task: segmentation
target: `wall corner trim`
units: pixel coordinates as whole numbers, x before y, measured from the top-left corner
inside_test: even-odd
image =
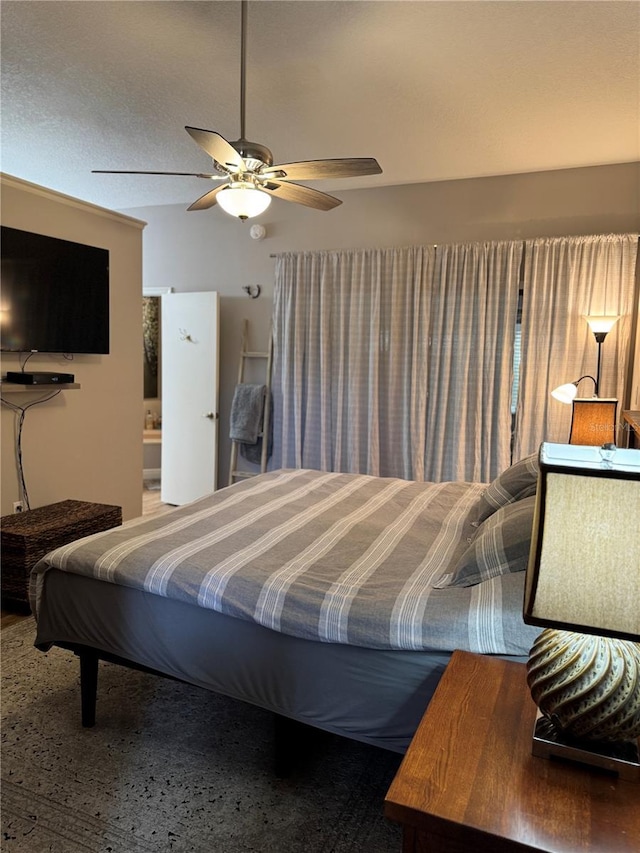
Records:
[[[52,199],[67,205],[86,210],[90,210],[95,214],[137,227],[141,230],[146,227],[147,222],[94,204],[24,180],[4,173],[0,173],[0,186],[10,188],[14,188]]]

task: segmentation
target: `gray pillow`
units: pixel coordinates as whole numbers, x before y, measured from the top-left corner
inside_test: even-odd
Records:
[[[526,457],[508,468],[493,481],[481,495],[478,501],[478,513],[476,517],[476,523],[480,524],[494,513],[497,509],[530,496],[535,495],[537,487],[538,469],[538,453]]]
[[[528,562],[536,497],[532,496],[501,507],[481,525],[471,543],[465,551],[452,572],[442,576],[433,586],[440,589],[453,586],[471,586],[493,577],[525,570]]]

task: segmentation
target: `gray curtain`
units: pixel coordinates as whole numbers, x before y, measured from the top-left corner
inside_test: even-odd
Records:
[[[434,286],[430,289],[428,397],[426,435],[425,479],[431,481],[454,480],[488,482],[510,464],[511,408],[514,343],[517,316],[519,277],[522,255],[522,242],[505,241],[437,247]]]
[[[416,480],[488,480],[509,464],[510,409],[513,347],[522,243],[502,243],[456,246],[287,254],[277,258],[273,329],[274,454],[271,467],[301,467],[399,477]]]
[[[273,324],[274,344],[273,378],[274,412],[274,442],[273,467],[295,467],[422,479],[426,393],[426,283],[431,279],[433,248],[411,248],[399,250],[369,250],[289,254],[277,258]]]
[[[525,242],[524,283],[521,348],[521,365],[513,455],[515,460],[536,451],[542,441],[564,442],[568,440],[571,421],[571,406],[557,401],[549,395],[555,387],[587,375],[595,376],[597,365],[597,343],[583,315],[621,315],[602,345],[602,364],[599,396],[623,400],[625,376],[629,365],[638,234],[535,239]],[[577,391],[580,397],[591,397],[595,388],[590,380],[584,380]]]

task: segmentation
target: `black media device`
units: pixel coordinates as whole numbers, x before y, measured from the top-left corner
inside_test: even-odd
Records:
[[[82,354],[108,354],[110,341],[109,316],[109,250],[2,226],[0,236],[2,302],[3,314],[1,330],[0,351]]]
[[[34,371],[7,371],[5,382],[30,385],[70,384],[74,382],[74,374],[58,372]]]

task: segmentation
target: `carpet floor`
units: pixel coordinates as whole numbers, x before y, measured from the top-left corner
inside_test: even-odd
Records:
[[[256,853],[390,853],[401,850],[401,829],[383,817],[383,799],[401,760],[399,755],[319,732],[291,777],[279,780],[273,773],[273,717],[266,711],[191,686],[101,663],[98,688],[97,723],[93,730],[80,727],[79,666],[74,654],[55,648],[45,654],[33,648],[34,622],[30,619],[2,630],[2,852],[7,853]]]

